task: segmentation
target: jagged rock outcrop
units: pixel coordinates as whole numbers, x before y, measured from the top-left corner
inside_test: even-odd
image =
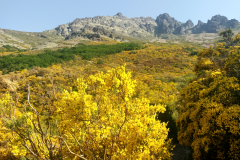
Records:
[[[47,36],[40,34],[38,34],[38,36],[44,38],[49,38]]]
[[[214,15],[210,21],[209,19],[205,27],[205,31],[208,33],[218,33],[219,30],[221,30],[225,29],[225,25],[228,21],[227,17],[218,15],[215,16]]]
[[[128,18],[124,16],[123,15],[123,14],[119,12],[114,16],[113,17],[109,16],[98,16],[91,18],[81,18],[83,19],[78,18],[72,22],[67,24],[61,25],[55,28],[56,29],[49,30],[46,32],[52,32],[58,35],[60,35],[66,37],[71,36],[71,34],[75,32],[80,32],[97,33],[109,36],[112,32],[116,35],[130,36],[141,37],[154,37],[154,33],[155,29],[153,28],[157,26],[157,25],[154,19],[150,17],[144,17]]]
[[[169,16],[169,14],[165,13],[159,15],[156,20],[157,25],[158,25],[155,32],[157,35],[164,34],[173,34],[182,35],[191,33],[191,30],[194,26],[193,22],[190,20],[189,20],[185,23],[180,22]]]
[[[199,33],[203,33],[204,32],[205,24],[206,23],[201,22],[203,21],[198,20],[198,24],[192,29],[192,33],[198,34]]]
[[[199,20],[197,25],[195,27],[191,19],[184,23],[178,21],[171,17],[167,13],[161,14],[155,20],[150,17],[143,17],[127,18],[120,12],[113,16],[98,16],[94,17],[78,18],[72,22],[64,25],[60,25],[54,29],[46,31],[48,32],[52,32],[58,35],[65,37],[66,39],[70,39],[78,37],[89,37],[89,35],[99,34],[101,36],[106,36],[113,39],[118,36],[123,37],[145,37],[152,38],[156,36],[160,36],[162,34],[170,34],[183,35],[192,33],[195,34],[206,32],[207,33],[217,33],[221,30],[229,28],[234,28],[238,26],[239,22],[235,19],[229,20],[224,16],[219,15],[213,16],[206,24]],[[85,35],[88,34],[88,36]]]
[[[125,18],[121,12],[117,13],[113,18],[115,18],[125,20],[128,18],[126,16]]]
[[[181,27],[182,23],[169,16],[169,14],[165,13],[164,14],[160,14],[156,19],[157,27],[156,34],[169,34],[174,33],[175,29],[179,27]]]
[[[82,32],[73,32],[73,33],[65,38],[65,40],[67,40],[80,37],[87,38],[94,41],[102,41],[102,39],[100,35],[101,34],[96,34],[92,33],[94,34]]]
[[[225,26],[227,27],[225,28],[234,28],[238,27],[239,23],[240,24],[238,20],[234,19],[232,19],[228,21]]]
[[[193,22],[190,20],[187,21],[187,22],[183,24],[179,27],[175,29],[174,34],[182,35],[186,34],[190,34],[191,32],[191,30],[194,26]]]
[[[211,20],[208,20],[207,23],[204,23],[200,21],[198,21],[198,24],[192,29],[192,33],[196,33],[194,34],[206,32],[207,33],[217,33],[222,30],[229,28],[236,28],[239,24],[239,22],[235,19],[228,20],[227,17],[219,15],[216,15],[212,17]]]

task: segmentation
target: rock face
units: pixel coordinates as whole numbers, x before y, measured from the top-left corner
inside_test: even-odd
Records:
[[[38,36],[44,38],[49,38],[47,36],[40,34],[38,34]]]
[[[179,27],[175,29],[174,34],[182,35],[186,34],[190,34],[191,32],[191,30],[194,26],[193,22],[190,20],[187,21],[187,22],[183,24]]]
[[[66,37],[71,36],[71,34],[76,32],[78,33],[80,32],[102,34],[108,36],[111,34],[118,35],[128,36],[139,37],[153,37],[155,29],[153,28],[157,26],[157,25],[154,19],[150,17],[128,18],[123,16],[122,13],[117,13],[116,15],[112,17],[108,16],[98,16],[91,18],[81,18],[83,19],[78,18],[72,22],[67,24],[61,25],[53,29],[46,32],[53,32],[58,35],[60,35]]]
[[[236,28],[239,24],[239,22],[235,19],[228,20],[227,17],[219,15],[216,15],[212,17],[211,20],[208,20],[207,23],[204,23],[200,21],[198,21],[198,24],[193,28],[192,33],[204,33],[202,32],[211,33],[217,33],[221,30],[223,30],[229,28]]]
[[[94,41],[101,41],[102,39],[100,34],[96,34],[92,33],[91,35],[91,33],[77,32],[73,32],[73,33],[65,38],[65,40],[67,40],[80,37],[87,38]]]
[[[224,16],[219,15],[213,16],[206,24],[199,20],[197,25],[195,27],[191,19],[184,23],[178,21],[171,17],[167,13],[161,14],[155,20],[150,17],[143,17],[127,18],[120,12],[113,16],[101,16],[82,18],[78,18],[71,22],[67,24],[60,25],[52,30],[44,31],[47,32],[52,32],[58,35],[65,37],[65,39],[70,39],[78,37],[83,37],[93,39],[96,35],[105,36],[110,38],[123,37],[147,37],[149,38],[161,35],[162,34],[170,34],[183,35],[192,33],[195,34],[206,32],[207,33],[217,33],[221,30],[229,28],[234,28],[238,26],[239,22],[235,19],[229,20]]]
[[[169,16],[167,13],[163,13],[165,14],[161,14],[156,18],[156,22],[158,26],[157,25],[157,29],[156,33],[159,34],[169,34],[174,33],[175,29],[181,27],[182,23]]]
[[[201,22],[203,21],[198,20],[198,24],[192,29],[192,33],[198,34],[199,33],[203,33],[204,32],[205,24],[206,23]]]

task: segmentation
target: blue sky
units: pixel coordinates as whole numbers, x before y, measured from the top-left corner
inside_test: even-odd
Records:
[[[152,17],[155,19],[159,14],[167,13],[172,17],[181,22],[185,22],[190,19],[191,19],[196,26],[198,20],[205,22],[213,16],[218,14],[226,16],[229,19],[234,19],[240,20],[240,0],[168,0],[0,0],[0,28],[22,31],[36,32],[40,32],[54,28],[61,24],[65,24],[71,22],[77,18],[81,18],[99,16],[113,16],[119,12],[120,12],[125,16],[129,18],[136,17]]]

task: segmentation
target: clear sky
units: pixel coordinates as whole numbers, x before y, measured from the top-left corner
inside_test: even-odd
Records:
[[[99,16],[113,16],[119,12],[120,12],[125,16],[129,18],[136,17],[152,17],[155,19],[159,14],[167,13],[172,17],[181,22],[185,22],[190,19],[196,25],[199,19],[200,20],[206,23],[212,16],[219,14],[225,16],[229,19],[235,19],[240,20],[240,0],[0,0],[0,28],[4,29],[8,29],[21,31],[38,32],[55,28],[59,25],[71,22],[77,18],[81,18]]]

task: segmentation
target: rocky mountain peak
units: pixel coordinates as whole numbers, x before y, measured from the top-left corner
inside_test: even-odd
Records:
[[[189,20],[183,25],[189,28],[193,28],[194,27],[194,23],[190,20]]]
[[[199,26],[199,27],[203,25],[204,23],[200,20],[198,20],[198,24],[195,26]]]
[[[234,27],[238,26],[239,22],[235,19],[229,21],[227,18],[228,17],[222,16],[218,14],[218,15],[213,16],[210,21],[209,19],[208,21],[204,26],[204,30],[208,33],[217,33],[221,30],[223,30],[227,28],[236,28]]]
[[[123,14],[120,12],[119,12],[114,16],[123,17]]]
[[[226,25],[227,28],[235,28],[239,25],[239,21],[235,19],[232,19],[228,21]]]
[[[190,28],[191,30],[194,26],[193,22],[190,20],[186,21],[188,22],[182,24],[178,27],[175,29],[173,33],[175,34],[179,34],[182,35],[191,33],[191,32]]]
[[[173,19],[175,18],[170,17],[168,13],[164,13],[162,14],[161,14],[157,17],[160,19],[170,19],[168,20]]]
[[[218,14],[218,15],[213,16],[211,19],[212,22],[218,22],[216,23],[223,25],[221,24],[225,24],[228,20],[227,17],[223,16],[222,16]]]
[[[180,27],[182,23],[169,16],[169,14],[165,13],[164,14],[160,14],[156,19],[157,20],[155,20],[158,26],[157,32],[155,33],[160,34],[168,34],[173,33],[176,28]]]
[[[124,16],[123,15],[121,12],[119,12],[114,16],[112,17],[115,18],[123,20],[126,20],[128,18]]]
[[[203,23],[200,19],[195,27],[191,20],[188,20],[184,23],[176,20],[167,13],[160,14],[155,20],[151,17],[140,17],[128,18],[124,16],[121,12],[120,12],[113,16],[101,16],[81,18],[76,19],[72,22],[67,24],[61,25],[49,31],[62,36],[66,38],[67,37],[70,39],[76,37],[88,37],[92,35],[98,34],[102,36],[106,36],[112,38],[119,36],[140,37],[152,37],[159,36],[162,34],[171,34],[182,35],[191,33],[196,34],[205,32],[208,33],[216,33],[227,28],[235,28],[240,24],[236,19],[228,20],[225,16],[217,15],[213,16],[207,23]]]

